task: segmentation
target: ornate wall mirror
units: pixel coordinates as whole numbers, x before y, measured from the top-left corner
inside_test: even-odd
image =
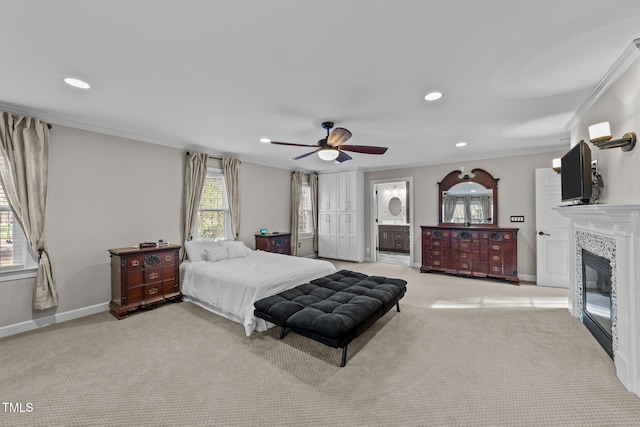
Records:
[[[440,208],[439,217],[439,224],[467,226],[480,226],[493,227],[498,225],[498,191],[497,187],[499,178],[495,178],[485,170],[476,168],[472,170],[470,175],[463,175],[459,170],[455,170],[446,175],[444,179],[438,183],[439,189],[439,204]]]

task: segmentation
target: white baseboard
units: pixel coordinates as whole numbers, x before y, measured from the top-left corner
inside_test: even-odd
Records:
[[[78,309],[60,313],[11,325],[0,327],[0,338],[36,329],[54,324],[59,323],[102,312],[109,310],[109,301],[91,306],[85,307]]]
[[[537,276],[531,275],[518,274],[518,278],[522,281],[537,283]]]

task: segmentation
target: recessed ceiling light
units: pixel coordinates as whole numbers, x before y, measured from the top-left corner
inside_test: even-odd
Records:
[[[261,137],[260,142],[265,143],[270,143],[271,141],[270,139],[266,138],[262,138]]]
[[[458,147],[462,147],[467,145],[467,143],[465,142],[460,142],[456,143],[457,148]]]
[[[439,99],[444,95],[440,92],[431,92],[425,96],[425,100],[430,101],[434,101]]]
[[[64,78],[64,82],[69,85],[77,88],[84,89],[89,89],[91,86],[87,83],[81,80],[74,78],[66,77],[68,78]]]

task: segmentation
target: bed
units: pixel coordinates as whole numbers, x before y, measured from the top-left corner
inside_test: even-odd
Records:
[[[275,325],[254,316],[254,303],[259,300],[337,271],[333,264],[326,261],[251,250],[241,242],[186,242],[185,247],[190,261],[184,261],[180,266],[181,287],[184,299],[235,322],[243,324],[247,338],[255,331],[265,331]]]

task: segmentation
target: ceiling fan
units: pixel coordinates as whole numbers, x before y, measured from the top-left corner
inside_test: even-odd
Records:
[[[327,131],[327,136],[319,140],[316,145],[300,144],[275,141],[270,141],[272,144],[293,146],[310,147],[317,147],[316,150],[303,154],[292,159],[293,160],[298,160],[317,153],[322,160],[338,162],[339,164],[353,158],[343,151],[346,151],[368,154],[375,154],[379,155],[383,154],[387,151],[387,147],[353,145],[343,145],[352,136],[351,132],[344,128],[338,127],[330,131],[334,127],[334,122],[323,122],[321,127]]]

